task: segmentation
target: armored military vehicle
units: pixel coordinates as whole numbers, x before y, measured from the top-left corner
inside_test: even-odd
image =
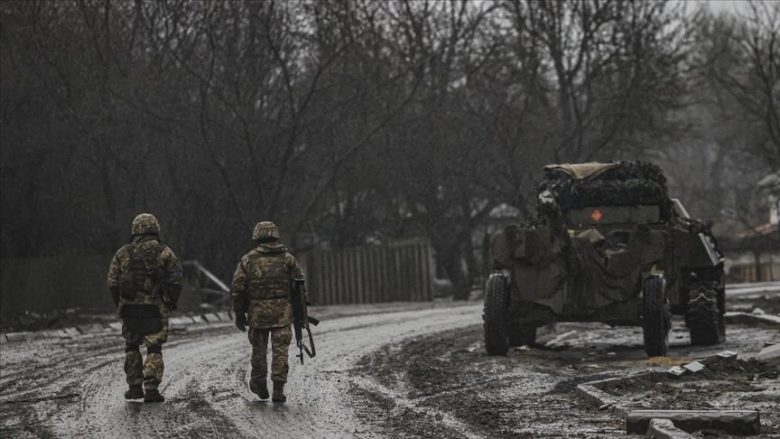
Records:
[[[725,340],[723,256],[707,225],[690,217],[680,201],[669,197],[665,178],[660,168],[650,163],[627,161],[610,163],[559,164],[546,166],[538,194],[537,218],[529,224],[507,226],[493,237],[491,248],[493,272],[487,280],[483,313],[485,346],[488,354],[504,355],[510,346],[534,344],[538,327],[553,322],[603,322],[612,326],[642,326],[645,352],[650,356],[666,355],[672,314],[684,315],[693,345],[717,344]]]

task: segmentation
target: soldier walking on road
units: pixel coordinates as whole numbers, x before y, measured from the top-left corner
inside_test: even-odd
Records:
[[[248,338],[252,346],[250,390],[263,399],[268,398],[267,376],[268,372],[267,353],[269,338],[272,346],[272,370],[273,392],[272,401],[277,402],[286,402],[286,397],[283,392],[288,373],[288,350],[292,337],[293,308],[291,302],[292,280],[303,280],[303,273],[296,260],[279,241],[280,235],[275,223],[264,221],[254,227],[252,238],[257,244],[255,248],[241,258],[233,277],[232,285],[236,327],[243,332],[249,326]]]
[[[122,334],[126,344],[125,348],[126,354],[124,368],[129,389],[125,394],[126,399],[142,399],[146,402],[163,402],[164,398],[159,392],[158,387],[162,378],[164,367],[162,355],[162,345],[167,341],[169,312],[175,309],[181,290],[182,267],[171,249],[159,241],[160,226],[153,214],[143,213],[135,217],[131,226],[132,241],[118,250],[111,262],[108,273],[108,288],[123,320]],[[140,344],[146,345],[147,355],[144,362],[140,350]]]

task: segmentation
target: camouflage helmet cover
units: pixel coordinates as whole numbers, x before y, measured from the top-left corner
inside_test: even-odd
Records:
[[[257,241],[278,240],[280,237],[279,231],[277,227],[273,222],[267,221],[257,222],[253,230],[252,237],[252,241]]]
[[[132,222],[131,231],[131,235],[151,235],[160,233],[160,228],[159,223],[155,216],[149,213],[141,213],[134,218]]]

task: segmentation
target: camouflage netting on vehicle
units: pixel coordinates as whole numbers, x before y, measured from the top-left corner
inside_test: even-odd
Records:
[[[538,189],[540,208],[547,203],[552,203],[562,212],[574,209],[592,206],[605,206],[661,205],[662,217],[667,218],[670,209],[666,181],[661,169],[654,164],[638,161],[621,161],[615,166],[606,170],[595,176],[577,179],[560,169],[546,167],[544,178]]]

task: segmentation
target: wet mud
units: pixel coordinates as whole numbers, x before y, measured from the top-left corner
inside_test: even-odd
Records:
[[[577,383],[632,373],[654,367],[671,367],[725,349],[743,352],[760,350],[766,343],[780,342],[776,329],[730,325],[727,344],[714,347],[691,347],[682,323],[675,321],[669,357],[645,358],[640,328],[611,328],[597,324],[570,324],[540,331],[537,347],[512,349],[507,357],[487,357],[482,346],[481,304],[472,303],[464,306],[420,304],[388,307],[345,307],[315,310],[324,321],[316,328],[318,356],[302,366],[294,361],[295,349],[290,348],[291,369],[287,388],[288,404],[281,405],[260,401],[247,388],[250,347],[246,336],[227,322],[173,332],[163,351],[166,368],[161,390],[167,399],[163,405],[124,401],[123,344],[118,334],[84,335],[69,339],[43,339],[0,346],[0,437],[240,437],[561,437],[624,437],[622,422],[577,398],[575,390]],[[724,405],[733,393],[745,395],[734,404],[772,404],[752,388],[770,385],[776,378],[761,371],[739,372],[745,383],[722,388]],[[677,394],[668,394],[684,402],[690,392],[682,386]],[[700,384],[729,380],[729,376],[706,377]],[[646,397],[650,387],[639,389],[637,397]],[[649,403],[665,404],[663,398]]]
[[[357,369],[365,381],[376,385],[354,385],[352,392],[363,412],[364,419],[378,430],[390,431],[397,437],[625,437],[624,422],[588,404],[575,394],[577,384],[658,368],[679,365],[722,350],[756,351],[766,344],[780,341],[776,330],[738,326],[729,327],[727,343],[718,346],[692,347],[682,322],[676,321],[670,337],[670,356],[647,358],[641,346],[641,330],[637,328],[611,328],[598,324],[560,324],[554,332],[543,330],[535,346],[512,349],[506,357],[485,355],[482,343],[482,329],[480,325],[424,337],[385,347],[360,359]],[[636,388],[623,389],[624,400],[649,408],[744,409],[748,407],[765,411],[764,422],[767,438],[775,434],[777,407],[774,398],[778,384],[776,368],[741,364],[715,372],[683,378],[675,384],[640,383]]]

